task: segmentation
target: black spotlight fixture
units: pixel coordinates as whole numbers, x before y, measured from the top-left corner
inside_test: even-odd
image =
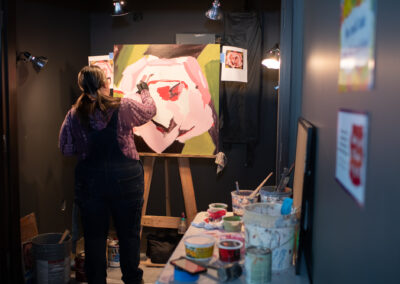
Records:
[[[206,17],[212,20],[220,20],[223,18],[223,14],[221,9],[220,6],[220,1],[218,0],[214,0],[212,4],[212,7],[205,13]]]
[[[124,7],[126,4],[126,0],[113,0],[113,11],[111,15],[114,16],[124,16],[128,14],[130,13],[128,12],[126,12],[124,8]]]
[[[41,71],[47,63],[48,62],[48,58],[43,56],[39,56],[37,57],[32,55],[28,52],[22,52],[18,55],[17,60],[17,61],[32,62],[33,67],[37,73],[38,72]]]

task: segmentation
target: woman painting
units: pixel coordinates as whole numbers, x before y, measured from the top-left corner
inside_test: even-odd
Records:
[[[143,201],[143,168],[133,138],[132,128],[145,124],[156,114],[156,107],[145,83],[138,84],[138,93],[141,100],[134,100],[127,98],[111,98],[108,80],[102,70],[95,66],[86,66],[78,73],[78,84],[82,93],[67,114],[60,130],[59,145],[61,152],[65,155],[76,155],[79,159],[75,172],[75,199],[80,209],[85,241],[85,269],[88,282],[97,284],[106,283],[106,242],[109,226],[109,214],[112,216],[119,240],[122,277],[123,283],[141,283],[143,272],[139,267],[141,213]]]

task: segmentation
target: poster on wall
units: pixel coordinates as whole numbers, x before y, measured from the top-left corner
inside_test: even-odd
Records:
[[[336,163],[336,179],[340,184],[356,201],[360,206],[364,205],[366,181],[367,155],[368,151],[368,114],[363,112],[358,112],[342,109],[338,111],[337,132]]]
[[[222,68],[221,75],[221,81],[228,81],[247,82],[247,50],[245,49],[235,47],[231,46],[223,46],[222,51],[222,60],[221,64]]]
[[[340,39],[340,57],[339,84],[339,91],[343,92],[354,91],[361,91],[370,90],[374,87],[375,51],[375,36],[376,14],[376,0],[341,0]]]
[[[115,71],[114,76],[114,96],[128,97],[136,100],[140,99],[137,93],[137,84],[142,80],[148,83],[150,93],[156,104],[157,112],[154,118],[146,124],[133,128],[137,150],[141,153],[176,154],[184,156],[206,156],[215,155],[218,151],[218,145],[219,89],[220,55],[220,44],[183,45],[173,44],[136,44],[134,45],[114,45],[114,52]]]
[[[103,70],[106,75],[108,81],[109,81],[111,89],[114,84],[113,80],[114,76],[114,68],[113,57],[113,53],[108,54],[110,55],[90,56],[88,58],[88,64],[90,65],[94,65],[99,67]]]

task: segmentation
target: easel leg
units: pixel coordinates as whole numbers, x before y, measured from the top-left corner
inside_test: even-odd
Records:
[[[169,177],[169,167],[168,158],[165,158],[164,161],[165,180],[165,186],[166,204],[166,216],[171,216],[170,198],[170,194]]]
[[[142,209],[142,218],[146,213],[148,199],[152,178],[154,165],[155,161],[155,157],[144,157],[144,166],[143,164],[144,172],[144,201]],[[141,226],[140,235],[141,237],[143,226]]]
[[[197,213],[197,209],[195,196],[192,177],[189,162],[189,158],[178,158],[179,170],[181,179],[184,201],[188,224],[192,222],[195,217]]]

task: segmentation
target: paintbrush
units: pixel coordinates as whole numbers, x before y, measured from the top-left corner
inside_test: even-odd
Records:
[[[271,172],[261,183],[249,196],[249,198],[254,198],[258,193],[261,188],[273,174],[273,172]]]
[[[277,192],[283,192],[288,183],[290,179],[290,175],[294,167],[294,163],[293,163],[290,168],[291,169],[285,168],[280,181],[276,189]]]
[[[236,188],[236,192],[239,196],[240,195],[240,191],[238,181],[235,181]]]
[[[63,234],[58,243],[59,244],[61,244],[67,236],[69,234],[69,230],[67,229],[66,229]]]

